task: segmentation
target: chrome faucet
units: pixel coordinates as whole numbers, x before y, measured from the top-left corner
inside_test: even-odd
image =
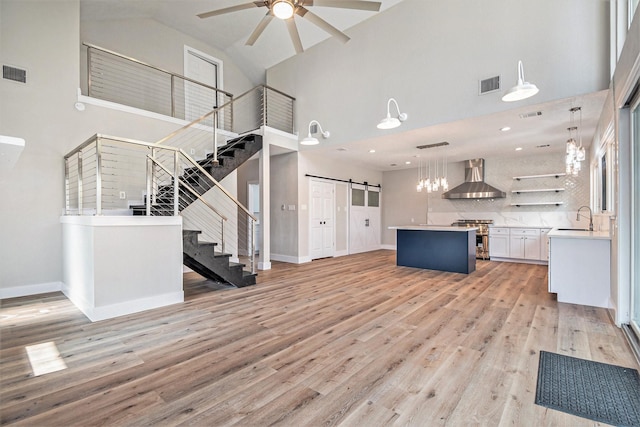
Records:
[[[593,218],[591,208],[588,206],[583,206],[578,209],[577,214],[576,220],[579,221],[581,216],[580,211],[584,208],[588,209],[589,211],[589,231],[593,231]],[[583,214],[582,216],[586,218],[585,214],[584,216]]]

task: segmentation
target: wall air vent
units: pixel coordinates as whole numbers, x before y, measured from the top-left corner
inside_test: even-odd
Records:
[[[542,112],[540,111],[534,111],[536,112],[524,113],[519,115],[519,117],[523,119],[528,118],[540,116],[542,115]]]
[[[14,67],[3,65],[3,78],[5,79],[14,81],[22,83],[26,83],[26,70],[21,69]]]
[[[416,148],[421,149],[436,148],[434,147],[446,146],[450,144],[446,141],[445,141],[437,143],[424,145],[417,146]]]
[[[479,95],[482,95],[500,90],[500,76],[497,76],[489,78],[483,80],[479,80]]]

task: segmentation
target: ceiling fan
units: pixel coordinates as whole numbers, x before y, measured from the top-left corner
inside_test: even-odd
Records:
[[[296,52],[301,53],[303,48],[294,18],[295,14],[309,21],[344,43],[350,40],[348,36],[306,8],[310,6],[317,6],[361,10],[378,12],[382,2],[359,0],[262,0],[238,5],[198,14],[198,18],[206,18],[257,7],[267,7],[267,12],[248,39],[246,45],[253,45],[274,17],[286,21],[288,31]]]

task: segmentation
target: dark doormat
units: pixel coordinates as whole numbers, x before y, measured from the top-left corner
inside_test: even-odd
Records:
[[[640,426],[640,374],[634,369],[596,362],[548,352],[540,351],[535,404],[554,409],[585,418],[618,426]]]

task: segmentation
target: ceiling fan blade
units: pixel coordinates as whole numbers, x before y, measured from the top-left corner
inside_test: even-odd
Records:
[[[307,9],[301,6],[296,9],[296,14],[308,20],[328,33],[337,38],[344,43],[345,43],[351,39],[348,36],[318,16],[314,14]]]
[[[256,41],[262,33],[273,18],[273,16],[270,11],[262,18],[262,19],[257,26],[253,32],[250,36],[245,45],[253,46]]]
[[[234,12],[251,8],[264,6],[264,1],[256,1],[254,2],[248,3],[212,11],[199,14],[197,16],[202,19],[211,17]]]
[[[304,50],[299,35],[298,30],[293,17],[292,17],[288,19],[287,18],[286,22],[290,37],[294,46],[296,53],[302,53]]]
[[[379,11],[381,6],[381,2],[372,1],[346,0],[310,0],[305,2],[305,6],[317,6],[330,7],[351,9],[371,11]]]

